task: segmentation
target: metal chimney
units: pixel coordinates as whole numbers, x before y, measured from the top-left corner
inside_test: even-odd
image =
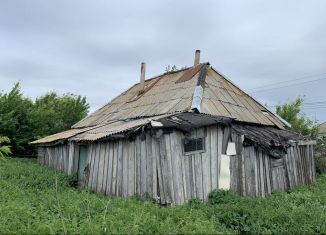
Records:
[[[142,93],[144,91],[145,83],[145,77],[146,63],[142,62],[141,65],[141,69],[140,84],[140,88],[139,92]]]
[[[198,65],[200,62],[200,50],[196,50],[195,53],[194,66]]]

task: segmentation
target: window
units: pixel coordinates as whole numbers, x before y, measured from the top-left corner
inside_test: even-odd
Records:
[[[201,152],[204,151],[204,138],[197,138],[195,139],[185,139],[184,142],[184,153],[186,154],[199,151]]]

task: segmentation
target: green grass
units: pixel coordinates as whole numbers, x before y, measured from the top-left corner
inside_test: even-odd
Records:
[[[326,175],[320,176],[316,184],[306,187],[299,187],[289,193],[276,193],[266,199],[242,198],[223,191],[213,192],[208,203],[202,203],[195,200],[183,206],[173,207],[166,207],[160,206],[150,201],[145,201],[135,198],[110,198],[91,193],[86,190],[78,190],[71,187],[70,179],[62,173],[38,165],[35,160],[27,159],[10,159],[0,165],[0,234],[69,233],[97,234],[112,233],[217,233],[262,233],[271,234],[275,233],[288,234],[326,233]]]

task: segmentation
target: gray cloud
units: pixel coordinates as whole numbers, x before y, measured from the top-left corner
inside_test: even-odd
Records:
[[[247,89],[268,84],[326,72],[326,2],[322,0],[308,1],[301,0],[280,1],[241,0],[219,1],[122,1],[116,2],[108,1],[70,0],[47,1],[39,0],[24,1],[12,0],[0,2],[0,89],[9,90],[15,82],[20,81],[26,94],[34,98],[50,90],[54,90],[60,93],[69,92],[86,95],[93,110],[101,106],[136,82],[138,82],[140,62],[147,61],[147,77],[162,73],[167,64],[180,66],[192,65],[194,49],[202,49],[202,61],[208,61],[217,69],[241,87]],[[326,100],[325,92],[326,80],[322,81],[262,92],[252,93],[258,100],[271,105],[293,99],[300,95],[305,95],[307,101]],[[304,110],[310,115],[322,121],[326,121],[326,108]]]

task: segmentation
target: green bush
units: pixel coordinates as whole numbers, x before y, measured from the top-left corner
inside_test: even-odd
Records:
[[[179,207],[163,207],[156,204],[146,195],[141,200],[136,198],[111,198],[92,193],[84,189],[78,190],[70,186],[71,179],[60,172],[55,171],[46,167],[41,167],[32,159],[15,159],[7,160],[0,168],[0,234],[31,234],[40,233],[44,234],[71,233],[86,234],[125,233],[144,233],[148,234],[157,233],[180,233],[184,234],[195,233],[203,233],[207,234],[218,233],[223,234],[233,232],[217,221],[207,218],[205,211],[198,209],[191,209],[187,206]]]
[[[12,152],[17,155],[25,155],[29,156],[33,155],[34,147],[28,143],[45,136],[69,129],[74,124],[86,116],[88,112],[89,106],[85,97],[75,95],[70,93],[61,95],[59,95],[54,92],[50,92],[38,98],[34,101],[24,95],[22,91],[19,83],[16,83],[10,91],[6,93],[0,91],[0,135],[6,136],[10,138],[12,147]]]
[[[326,173],[326,156],[315,156],[315,165],[317,174],[322,174]]]
[[[208,197],[208,202],[211,204],[228,203],[229,203],[239,198],[238,197],[238,196],[231,192],[232,191],[222,190],[216,189],[211,192]]]

